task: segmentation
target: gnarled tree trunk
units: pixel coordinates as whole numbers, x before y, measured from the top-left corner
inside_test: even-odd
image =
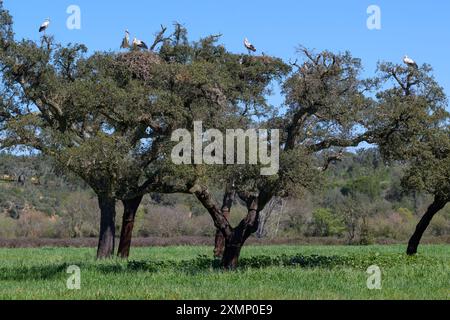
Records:
[[[416,254],[421,239],[423,235],[430,223],[435,214],[445,207],[448,201],[440,197],[436,196],[432,204],[428,208],[426,212],[418,224],[415,231],[408,244],[407,253],[408,255],[412,255]]]
[[[240,198],[244,200],[247,205],[248,213],[245,219],[243,219],[237,228],[233,229],[228,221],[224,216],[222,212],[218,207],[215,201],[207,188],[196,185],[189,190],[189,192],[195,195],[197,198],[207,210],[214,221],[215,227],[221,231],[225,239],[225,248],[222,260],[222,264],[225,269],[229,270],[235,269],[237,267],[241,249],[245,242],[251,234],[256,232],[258,228],[259,217],[259,213],[264,207],[272,196],[268,193],[258,197],[245,194],[246,195],[240,194]]]
[[[242,221],[238,227],[234,229],[232,235],[225,239],[225,248],[222,260],[222,264],[225,269],[229,270],[233,270],[237,268],[242,247],[243,247],[246,241],[251,235],[256,232],[258,228],[259,218],[259,212],[255,210],[250,210],[246,218]]]
[[[103,259],[110,258],[114,254],[115,240],[115,217],[116,213],[115,208],[116,201],[113,197],[106,195],[99,195],[98,198],[99,205],[101,212],[100,231],[98,247],[97,254],[97,259]]]
[[[226,189],[223,201],[222,209],[222,213],[226,220],[230,221],[231,209],[235,196],[235,192],[232,185],[228,185]],[[215,240],[214,257],[218,258],[222,258],[224,253],[225,247],[225,238],[223,234],[220,229],[217,229],[216,232]]]
[[[124,208],[120,240],[118,252],[118,256],[125,259],[129,257],[133,231],[136,214],[143,197],[144,196],[139,196],[135,198],[128,200],[122,200]]]
[[[246,198],[248,213],[245,219],[242,220],[238,227],[237,226],[229,236],[225,237],[225,248],[222,260],[222,264],[225,269],[229,270],[233,270],[237,268],[241,250],[245,242],[250,236],[258,230],[259,221],[258,198],[254,197]]]
[[[214,257],[217,258],[222,258],[224,253],[225,247],[225,239],[220,229],[216,229],[215,242],[214,253]],[[224,218],[225,217],[228,221],[230,218],[230,211],[223,211]]]

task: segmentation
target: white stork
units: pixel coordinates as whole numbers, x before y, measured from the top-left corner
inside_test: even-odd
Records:
[[[130,35],[128,30],[125,31],[125,36],[123,40],[122,41],[121,47],[119,48],[123,49],[130,48]]]
[[[416,62],[412,59],[406,55],[405,56],[403,60],[403,61],[407,66],[412,67],[416,69],[418,69],[418,66]]]
[[[49,26],[50,24],[50,20],[48,17],[41,25],[39,29],[40,34],[42,32],[44,32],[45,34],[45,32]]]
[[[148,48],[148,46],[141,40],[137,40],[139,39],[134,38],[133,43],[133,48],[145,49],[146,51]]]
[[[255,52],[257,51],[253,44],[252,45],[246,37],[244,40],[244,45],[248,51],[250,55],[251,52]]]

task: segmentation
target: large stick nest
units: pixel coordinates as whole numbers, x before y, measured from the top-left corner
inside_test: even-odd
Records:
[[[131,51],[126,53],[121,54],[117,57],[117,61],[122,65],[132,72],[133,76],[139,79],[146,81],[151,79],[154,72],[155,66],[163,63],[163,60],[156,54],[152,52],[148,51]]]

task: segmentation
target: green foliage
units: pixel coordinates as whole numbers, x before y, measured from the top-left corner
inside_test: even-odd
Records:
[[[342,188],[342,193],[347,196],[356,196],[358,193],[364,195],[368,196],[372,200],[373,200],[379,197],[381,193],[381,185],[379,179],[375,176],[363,176],[350,181]]]
[[[317,236],[332,236],[341,235],[345,229],[343,222],[329,209],[321,208],[317,208],[312,214],[313,219],[311,223],[311,229],[312,235]]]

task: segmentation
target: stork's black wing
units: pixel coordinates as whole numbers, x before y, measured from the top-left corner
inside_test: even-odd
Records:
[[[145,44],[142,40],[139,46],[140,47],[144,49],[148,49],[148,46],[146,44],[146,42]]]

